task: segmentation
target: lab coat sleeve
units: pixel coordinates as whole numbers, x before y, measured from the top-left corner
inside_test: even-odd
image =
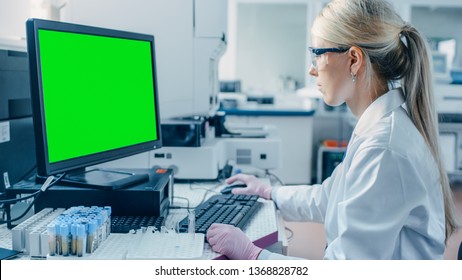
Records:
[[[333,173],[331,177],[327,178],[322,184],[310,185],[277,187],[272,194],[273,201],[275,202],[285,221],[310,221],[320,223],[324,222],[328,199],[331,188],[331,182],[336,173],[342,168],[342,164],[339,164]]]
[[[337,221],[331,221],[338,224],[338,235],[328,245],[325,255],[325,259],[391,259],[401,230],[412,206],[405,198],[405,186],[403,180],[404,176],[418,176],[417,172],[411,166],[407,159],[387,149],[381,148],[368,147],[360,150],[356,153],[346,174],[345,191],[341,199],[337,200]]]

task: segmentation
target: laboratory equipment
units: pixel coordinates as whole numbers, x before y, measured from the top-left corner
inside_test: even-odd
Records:
[[[462,185],[462,114],[461,110],[462,106],[461,88],[459,85],[447,84],[436,84],[435,88],[436,98],[436,106],[438,114],[440,142],[440,146],[443,162],[449,177],[450,184],[453,186],[458,186]]]
[[[462,186],[462,127],[461,114],[459,114],[458,118],[454,118],[451,122],[450,116],[446,116],[445,121],[440,121],[439,125],[440,145],[442,155],[442,159],[447,172],[449,177],[450,184],[453,186]],[[439,117],[443,118],[444,116]]]
[[[151,152],[151,167],[155,167],[168,168],[174,170],[175,179],[183,180],[196,179],[217,179],[221,172],[230,161],[234,162],[236,166],[242,169],[249,167],[255,168],[261,170],[275,169],[280,167],[281,150],[281,144],[274,127],[266,125],[262,129],[268,136],[255,138],[248,137],[204,138],[200,147],[165,147]],[[247,130],[241,125],[242,130],[246,130],[247,133],[252,133],[250,129]]]
[[[325,179],[329,177],[337,166],[343,161],[346,150],[346,147],[331,147],[321,146],[318,151],[317,168],[317,183],[322,183]]]
[[[452,70],[451,68],[450,74],[452,79],[452,83],[455,84],[462,84],[462,68],[453,68]]]
[[[159,230],[165,223],[165,218],[162,216],[151,216],[143,215],[145,216],[138,215],[140,216],[113,216],[111,224],[111,233],[127,233],[131,230],[138,230],[144,227],[153,227]]]

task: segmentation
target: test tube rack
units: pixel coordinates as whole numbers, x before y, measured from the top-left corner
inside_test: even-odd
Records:
[[[12,250],[21,251],[30,255],[31,258],[45,258],[48,253],[48,243],[47,224],[63,213],[66,209],[59,208],[57,209],[45,208],[13,228],[12,231]]]

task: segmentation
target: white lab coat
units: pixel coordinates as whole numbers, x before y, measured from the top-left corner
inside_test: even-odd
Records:
[[[400,89],[395,89],[380,97],[369,106],[360,118],[353,132],[344,160],[321,185],[280,187],[273,190],[273,199],[287,221],[311,221],[324,223],[327,243],[324,259],[442,259],[445,247],[445,221],[443,195],[440,185],[438,169],[426,144],[404,109],[404,99]],[[260,257],[271,259],[279,257],[266,251]]]

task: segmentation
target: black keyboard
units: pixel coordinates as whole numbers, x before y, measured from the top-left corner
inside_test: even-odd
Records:
[[[131,230],[137,230],[143,227],[147,227],[151,226],[157,228],[159,231],[162,225],[163,226],[165,222],[164,217],[160,216],[161,217],[153,216],[112,216],[111,219],[111,233],[127,233]]]
[[[214,223],[220,223],[233,225],[242,229],[261,206],[261,203],[257,201],[258,196],[254,195],[243,195],[223,194],[221,195],[215,195],[195,208],[195,229],[196,233],[206,233],[209,227]],[[188,232],[188,216],[179,222],[179,232]]]

